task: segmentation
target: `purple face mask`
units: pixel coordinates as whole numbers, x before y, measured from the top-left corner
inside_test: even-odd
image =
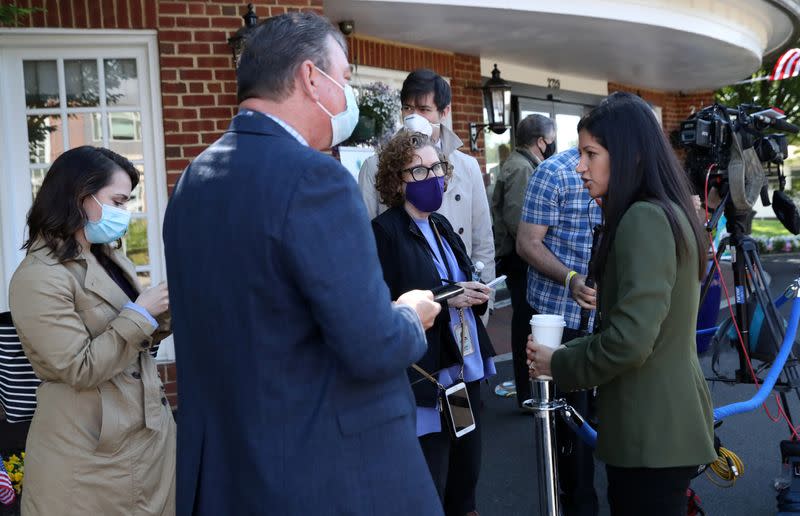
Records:
[[[414,206],[421,211],[426,212],[433,212],[441,207],[443,197],[445,180],[444,176],[440,177],[434,177],[421,181],[413,181],[406,184],[406,199]]]

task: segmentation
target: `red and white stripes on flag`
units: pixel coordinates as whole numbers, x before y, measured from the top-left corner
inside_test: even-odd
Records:
[[[0,503],[4,505],[10,505],[15,501],[16,495],[9,476],[0,457]]]
[[[780,80],[795,77],[800,75],[800,49],[796,48],[792,48],[785,52],[777,61],[771,75],[769,77],[770,81]]]

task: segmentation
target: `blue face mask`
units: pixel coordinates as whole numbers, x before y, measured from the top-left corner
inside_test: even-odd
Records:
[[[317,100],[317,105],[331,118],[332,136],[331,148],[349,138],[359,121],[359,110],[353,89],[349,84],[343,86],[318,67],[318,71],[338,86],[343,89],[345,94],[346,106],[345,110],[338,114],[334,115]]]
[[[97,221],[88,221],[84,229],[85,235],[88,241],[93,244],[108,244],[121,238],[126,234],[131,218],[131,213],[127,210],[100,203],[92,194],[92,197],[102,209],[101,218]]]

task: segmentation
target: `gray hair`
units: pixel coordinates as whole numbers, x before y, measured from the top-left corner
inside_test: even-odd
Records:
[[[298,68],[304,61],[310,60],[319,68],[327,72],[330,66],[329,57],[329,35],[347,54],[347,43],[341,32],[332,25],[328,19],[311,12],[294,12],[266,19],[255,27],[247,34],[237,70],[237,94],[239,102],[252,98],[265,98],[276,102],[283,100],[293,92],[295,76]]]
[[[555,131],[555,125],[551,118],[538,114],[529,115],[519,122],[516,132],[516,145],[519,147],[529,147],[535,143],[539,137],[546,137]]]

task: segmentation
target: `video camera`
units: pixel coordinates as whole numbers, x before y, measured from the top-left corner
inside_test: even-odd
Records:
[[[729,201],[737,214],[750,213],[759,194],[764,206],[772,205],[777,217],[789,231],[795,234],[800,233],[800,214],[789,196],[784,192],[785,182],[782,165],[788,154],[788,139],[785,133],[765,133],[773,129],[798,134],[800,128],[786,121],[782,112],[776,108],[764,109],[756,105],[743,104],[734,109],[716,103],[697,112],[680,124],[679,143],[688,149],[686,160],[686,169],[698,191],[703,192],[707,176],[709,176],[709,185],[717,188],[726,205]],[[767,175],[777,175],[779,188],[773,193],[773,200],[770,204],[767,187]]]

